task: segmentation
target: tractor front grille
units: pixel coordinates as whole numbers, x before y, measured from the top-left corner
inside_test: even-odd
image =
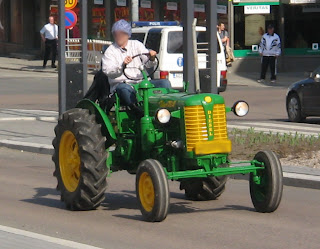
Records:
[[[223,104],[215,104],[213,110],[213,115],[214,133],[214,140],[219,140],[228,139],[227,128],[226,120],[226,116],[225,105]]]
[[[184,108],[185,120],[186,137],[187,147],[187,151],[192,151],[194,148],[196,143],[199,142],[208,140],[208,131],[207,126],[206,117],[203,106],[200,105],[196,106],[188,106]],[[212,112],[214,140],[223,140],[228,139],[227,132],[226,119],[225,104],[215,104]]]
[[[191,106],[185,107],[185,121],[186,135],[187,147],[187,151],[192,151],[195,146],[196,142],[203,141],[208,139],[207,127],[206,118],[203,107],[200,105],[198,106]]]

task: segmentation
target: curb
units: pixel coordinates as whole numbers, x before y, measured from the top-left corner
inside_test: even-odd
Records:
[[[0,66],[0,69],[6,70],[21,71],[34,72],[49,73],[53,73],[55,74],[59,72],[57,71],[47,71],[36,69],[31,69],[17,68],[13,68]]]
[[[53,155],[54,149],[52,145],[50,145],[35,143],[19,141],[17,141],[2,139],[4,140],[0,140],[0,147],[4,147],[7,148],[12,149],[29,152],[43,154],[49,155]]]
[[[287,172],[283,172],[283,184],[286,186],[290,186],[303,188],[320,189],[320,176],[316,175],[308,174],[297,173]],[[52,145],[41,144],[37,143],[26,142],[7,140],[0,140],[0,147],[10,148],[8,149],[22,150],[28,152],[49,155],[53,155],[54,149]],[[234,175],[229,178],[240,180],[249,180],[249,175]]]
[[[303,174],[293,173],[283,172],[283,185],[288,186],[304,188],[319,189],[320,191],[320,176],[311,175],[307,174]],[[249,180],[249,175],[235,175],[230,177],[231,179],[242,180]]]

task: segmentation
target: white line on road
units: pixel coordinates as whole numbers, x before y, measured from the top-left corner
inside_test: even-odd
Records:
[[[268,132],[284,134],[295,134],[296,132],[299,134],[307,135],[308,136],[313,136],[311,135],[318,136],[319,134],[320,133],[309,132],[299,131],[291,130],[285,129],[287,130],[281,129],[263,128],[259,127],[255,127],[251,125],[246,126],[242,125],[232,125],[228,124],[227,126],[228,128],[232,128],[244,130],[248,130],[248,129],[252,128],[256,131]]]
[[[76,242],[53,237],[36,233],[31,232],[23,230],[0,225],[0,231],[3,231],[9,233],[27,237],[40,240],[47,242],[53,243],[59,245],[80,249],[102,249],[97,247],[96,247]]]
[[[305,180],[309,180],[316,181],[320,182],[320,176],[314,175],[301,174],[295,173],[283,172],[283,176],[287,178],[291,178]]]
[[[0,145],[4,144],[5,145],[16,145],[28,147],[40,148],[47,149],[52,149],[53,147],[52,145],[44,144],[35,143],[29,142],[20,141],[4,139],[1,139],[0,141]]]
[[[243,124],[251,126],[266,126],[279,128],[294,129],[299,129],[309,131],[314,131],[318,129],[320,134],[320,126],[318,125],[315,127],[305,126],[305,124],[301,125],[301,126],[289,124],[283,124],[263,122],[255,122],[251,123],[241,122],[241,124]]]
[[[0,121],[37,121],[35,120],[44,121],[55,121],[58,119],[55,117],[3,117],[5,118],[0,118]]]

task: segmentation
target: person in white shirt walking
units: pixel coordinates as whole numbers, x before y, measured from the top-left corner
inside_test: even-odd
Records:
[[[265,80],[267,70],[270,65],[271,77],[271,83],[275,83],[276,81],[276,76],[277,58],[280,56],[281,52],[281,42],[280,38],[274,31],[274,26],[270,24],[267,29],[268,32],[262,36],[261,41],[259,48],[259,52],[262,57],[261,64],[261,72],[260,79],[257,81],[262,84]]]
[[[52,54],[52,63],[51,68],[56,68],[55,62],[56,58],[57,50],[58,30],[58,26],[55,23],[54,17],[50,15],[49,19],[49,23],[45,25],[44,26],[41,30],[40,33],[42,39],[45,44],[45,51],[43,64],[43,68],[45,68],[49,59],[50,54]]]
[[[134,84],[139,83],[140,80],[129,80],[123,73],[123,68],[130,63],[130,68],[139,68],[143,63],[148,68],[154,67],[156,63],[155,64],[156,51],[148,50],[144,45],[144,44],[137,40],[128,40],[131,36],[131,26],[126,20],[120,20],[114,24],[112,28],[112,32],[115,42],[107,48],[102,59],[102,70],[108,77],[110,85],[110,92],[112,93],[117,92],[118,95],[122,104],[127,106],[139,117],[143,117],[143,112],[137,105],[136,93],[134,89],[130,84]],[[171,88],[171,84],[168,80],[162,79],[164,80],[151,80],[151,82],[155,87],[164,88]],[[138,70],[128,71],[126,73],[131,79],[142,79],[142,73]],[[134,58],[132,57],[136,55],[142,55]],[[147,56],[143,54],[149,54]]]

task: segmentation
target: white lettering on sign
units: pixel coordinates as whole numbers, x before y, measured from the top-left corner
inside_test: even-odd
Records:
[[[117,0],[117,6],[126,6],[127,4],[126,0]]]
[[[203,12],[201,13],[205,12],[205,5],[203,4],[194,4],[194,11],[197,12]]]
[[[270,14],[270,5],[246,5],[248,6],[243,6],[245,7],[244,10],[244,14]]]
[[[316,3],[316,0],[290,0],[290,4],[297,4],[312,3]]]
[[[167,2],[167,10],[176,10],[174,11],[178,10],[178,6],[176,2]]]
[[[221,5],[217,5],[217,13],[220,14],[227,14],[227,6]]]
[[[141,8],[151,8],[151,1],[145,0],[141,0]]]

